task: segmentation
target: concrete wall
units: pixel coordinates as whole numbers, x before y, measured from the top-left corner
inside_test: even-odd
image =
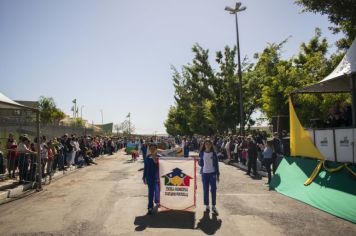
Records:
[[[27,134],[32,140],[36,135],[36,124],[31,125],[27,124],[26,125],[16,124],[8,124],[0,123],[0,143],[1,141],[0,149],[2,149],[6,143],[9,133],[14,133],[16,140],[22,134]],[[40,127],[41,135],[45,135],[49,139],[56,137],[61,137],[64,133],[72,134],[76,134],[77,136],[88,135],[98,135],[93,132],[93,129],[89,129],[80,127],[62,126],[44,125]]]

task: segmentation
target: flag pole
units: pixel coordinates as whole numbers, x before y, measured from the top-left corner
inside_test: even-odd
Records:
[[[130,120],[130,115],[131,117],[130,111],[128,115],[129,121],[129,135],[131,138],[131,126],[130,123],[131,125]]]

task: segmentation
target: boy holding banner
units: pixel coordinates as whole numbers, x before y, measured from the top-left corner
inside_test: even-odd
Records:
[[[209,186],[211,190],[212,200],[212,210],[214,214],[218,215],[218,212],[216,208],[216,181],[219,181],[219,168],[217,155],[213,148],[213,145],[210,139],[211,138],[207,138],[204,143],[200,151],[199,158],[200,156],[199,163],[201,167],[201,172],[203,185],[204,199],[204,205],[206,205],[206,212],[210,211],[209,204]]]
[[[158,206],[159,202],[159,182],[158,161],[158,157],[160,156],[157,152],[157,144],[153,143],[152,142],[149,146],[149,149],[150,153],[144,160],[144,167],[143,180],[144,184],[147,184],[148,188],[148,212],[147,214],[151,215],[153,211],[153,199],[155,199],[155,202]]]

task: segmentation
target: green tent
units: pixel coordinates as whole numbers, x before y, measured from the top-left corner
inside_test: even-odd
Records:
[[[356,223],[356,177],[351,174],[346,168],[334,173],[330,173],[323,168],[311,184],[307,186],[304,186],[304,182],[309,178],[317,165],[319,160],[297,157],[285,157],[281,162],[270,184],[270,188],[273,189],[282,194],[306,203],[312,206],[336,216],[347,220]],[[328,162],[329,167],[333,168],[340,165],[342,163]],[[348,166],[352,171],[356,172],[356,166]]]

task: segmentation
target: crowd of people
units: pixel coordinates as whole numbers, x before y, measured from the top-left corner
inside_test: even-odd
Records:
[[[267,138],[266,133],[259,132],[245,136],[233,135],[224,137],[218,136],[213,137],[202,136],[166,138],[148,137],[114,138],[98,136],[94,137],[88,136],[79,136],[65,134],[61,137],[49,139],[44,136],[30,140],[27,134],[21,135],[17,141],[10,133],[6,145],[6,153],[5,158],[0,156],[0,164],[8,168],[2,168],[2,173],[6,171],[8,178],[18,179],[20,183],[35,181],[37,176],[38,160],[37,155],[39,146],[41,166],[41,173],[43,177],[50,177],[57,171],[64,171],[73,166],[80,168],[98,163],[94,159],[104,154],[110,155],[123,148],[128,152],[129,147],[133,147],[132,157],[134,161],[141,154],[144,161],[144,167],[143,182],[148,185],[149,195],[148,213],[152,215],[153,201],[158,205],[156,184],[157,172],[157,160],[162,150],[179,149],[183,152],[182,158],[188,157],[191,150],[199,154],[199,162],[203,183],[204,203],[208,212],[210,210],[209,201],[209,193],[211,193],[212,212],[218,214],[216,207],[216,184],[220,175],[218,162],[222,161],[228,164],[233,162],[248,166],[246,174],[254,178],[259,177],[258,169],[264,169],[268,174],[268,184],[269,184],[281,158],[287,151],[287,145],[282,141],[286,134],[273,133],[273,138]]]
[[[228,164],[232,162],[240,163],[247,166],[247,170],[246,174],[254,178],[259,178],[257,163],[258,160],[269,176],[266,185],[270,184],[272,176],[275,172],[281,159],[288,150],[287,145],[283,139],[287,136],[287,132],[277,133],[273,133],[273,138],[268,138],[265,133],[259,132],[245,136],[234,135],[226,137],[209,137],[199,136],[190,138],[184,137],[176,137],[175,144],[183,150],[183,158],[188,157],[191,150],[199,153],[199,160],[198,164],[202,167],[200,171],[202,182],[204,198],[204,203],[207,212],[211,209],[214,214],[218,214],[216,206],[216,197],[217,183],[220,178],[219,161],[223,161]],[[149,154],[143,156],[144,160],[144,166],[143,181],[148,187],[148,214],[153,214],[153,204],[159,205],[159,199],[156,199],[160,192],[156,185],[159,181],[157,178],[159,151],[156,143],[151,141],[149,148]],[[210,201],[209,194],[211,194],[211,203]]]
[[[218,136],[208,138],[212,140],[214,151],[217,155],[219,161],[225,161],[227,164],[238,163],[247,167],[247,175],[252,175],[252,177],[258,177],[258,171],[261,170],[268,172],[268,184],[270,181],[272,171],[273,175],[283,155],[289,155],[289,141],[287,131],[282,131],[282,133],[274,132],[272,138],[268,138],[266,132],[254,132],[246,136],[234,135],[224,137]],[[176,139],[176,141],[184,150],[184,156],[188,156],[190,151],[200,152],[203,147],[206,137],[202,136],[197,136],[189,139],[185,137]]]
[[[71,135],[65,134],[61,137],[49,139],[45,136],[41,136],[39,140],[36,138],[30,140],[29,136],[25,134],[21,135],[17,141],[13,134],[9,134],[5,148],[5,152],[0,153],[1,174],[6,174],[11,179],[18,179],[20,183],[35,181],[37,175],[36,169],[38,165],[38,160],[37,155],[39,142],[40,153],[41,169],[42,177],[51,177],[57,171],[65,171],[72,167],[81,168],[85,166],[89,166],[98,163],[94,160],[101,155],[107,154],[111,155],[118,150],[124,147],[124,143],[122,140],[99,136],[82,136],[78,137],[74,134]]]
[[[324,127],[348,127],[352,125],[352,110],[351,106],[352,105],[345,102],[343,103],[336,103],[329,111],[329,113]]]

